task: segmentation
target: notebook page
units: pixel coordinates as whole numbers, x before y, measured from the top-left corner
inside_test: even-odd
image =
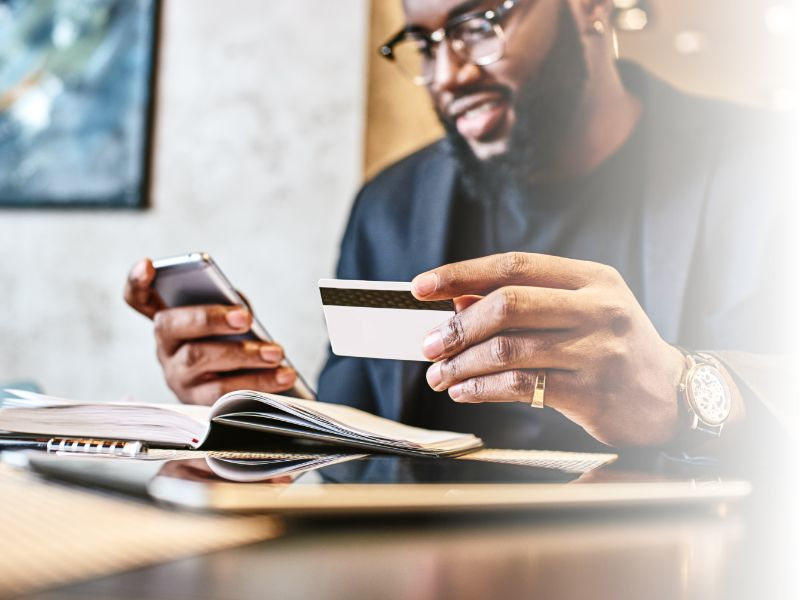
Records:
[[[453,441],[460,445],[476,439],[473,435],[446,431],[427,430],[398,423],[348,406],[296,399],[269,394],[247,391],[239,391],[224,395],[213,408],[212,417],[225,414],[230,410],[235,410],[237,401],[250,399],[259,400],[276,407],[284,407],[295,408],[301,412],[321,416],[333,422],[335,425],[369,438],[381,437],[391,441],[408,442],[423,447],[451,446]]]
[[[5,389],[1,392],[14,394],[17,398],[5,396],[0,398],[0,407],[23,407],[28,408],[62,406],[128,406],[148,408],[156,407],[185,415],[197,421],[207,421],[210,413],[210,407],[177,403],[148,403],[126,402],[83,402],[32,392],[25,390]]]
[[[0,411],[0,429],[18,433],[40,434],[53,436],[90,437],[105,439],[130,439],[177,445],[198,446],[206,436],[209,426],[209,407],[174,404],[147,404],[124,402],[94,403],[77,402],[24,391],[8,390],[21,398],[4,398]]]

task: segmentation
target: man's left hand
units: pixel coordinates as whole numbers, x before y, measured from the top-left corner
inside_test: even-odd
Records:
[[[545,404],[577,423],[598,440],[613,446],[663,445],[674,437],[678,428],[677,387],[685,364],[682,353],[662,339],[618,272],[607,265],[537,254],[509,253],[446,265],[420,275],[413,280],[413,294],[420,300],[455,299],[457,315],[425,337],[423,352],[434,362],[427,372],[428,383],[437,391],[449,390],[450,397],[457,402],[531,402],[537,370],[547,370]]]

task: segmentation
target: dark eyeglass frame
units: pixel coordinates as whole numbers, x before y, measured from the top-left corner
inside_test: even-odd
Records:
[[[521,4],[520,0],[506,0],[496,7],[483,11],[472,12],[457,16],[446,23],[443,27],[431,32],[422,27],[410,25],[401,30],[381,46],[378,51],[381,56],[393,63],[397,60],[393,49],[400,43],[411,39],[423,42],[424,47],[421,51],[427,59],[432,60],[434,55],[434,48],[440,43],[446,41],[455,52],[464,60],[480,66],[485,66],[499,61],[505,53],[505,34],[502,28],[501,23],[515,7]],[[492,25],[495,33],[502,44],[500,52],[497,56],[490,56],[482,60],[475,60],[452,45],[450,35],[454,30],[464,23],[477,18],[482,18]],[[425,85],[430,83],[430,78],[411,78],[416,85]]]

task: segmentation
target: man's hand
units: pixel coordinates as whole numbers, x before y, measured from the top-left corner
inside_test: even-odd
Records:
[[[142,259],[130,270],[123,297],[128,304],[154,322],[158,358],[162,366],[168,385],[182,402],[194,404],[210,404],[227,392],[239,389],[249,389],[268,392],[279,392],[289,390],[295,382],[296,374],[292,369],[280,366],[284,356],[282,348],[278,344],[256,341],[214,340],[215,337],[245,333],[251,328],[252,316],[245,308],[234,306],[210,305],[175,308],[167,308],[152,287],[155,271],[150,259]]]
[[[532,402],[536,370],[547,369],[545,404],[568,417],[601,442],[616,446],[663,445],[675,436],[678,426],[677,386],[683,371],[683,354],[662,339],[617,271],[601,264],[535,254],[511,253],[446,265],[414,278],[413,293],[420,300],[456,299],[457,315],[425,337],[423,353],[435,363],[428,369],[427,382],[437,391],[447,390],[456,402]]]

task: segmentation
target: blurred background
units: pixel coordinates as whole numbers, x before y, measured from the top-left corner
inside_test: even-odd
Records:
[[[351,200],[365,178],[396,159],[440,135],[424,92],[408,83],[377,56],[376,47],[403,24],[400,0],[292,0],[163,0],[157,36],[158,50],[150,91],[156,120],[107,129],[133,143],[129,155],[147,155],[120,185],[141,182],[149,199],[145,208],[118,210],[103,208],[0,208],[0,381],[33,380],[55,395],[95,400],[112,400],[129,395],[154,402],[171,398],[157,364],[150,325],[121,301],[126,271],[140,256],[162,256],[196,250],[207,250],[251,300],[257,313],[302,371],[314,380],[324,358],[327,339],[315,281],[332,274]],[[684,90],[777,110],[796,111],[800,102],[800,45],[800,0],[616,0],[620,55],[637,61]],[[25,115],[51,116],[40,97],[56,102],[70,78],[57,70],[44,79],[36,60],[24,67],[21,57],[37,54],[9,42],[23,25],[15,18],[21,2],[0,0],[0,146],[24,132]],[[82,42],[82,56],[90,64],[112,64],[103,44],[91,45],[84,34],[71,33],[65,15],[83,14],[90,33],[98,11],[117,11],[130,0],[46,0],[53,17],[42,20],[33,38],[62,54]],[[41,181],[36,172],[20,172],[28,151],[24,145],[8,153],[0,170],[0,191],[24,175],[32,184]],[[41,171],[59,168],[63,177],[66,151],[55,145]],[[132,90],[129,98],[147,113],[148,95]],[[99,168],[107,153],[96,151],[89,168]],[[124,74],[134,67],[129,59],[119,63]],[[117,75],[118,86],[130,80]]]

